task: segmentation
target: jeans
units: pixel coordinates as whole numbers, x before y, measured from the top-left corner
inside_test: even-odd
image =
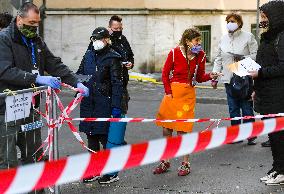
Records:
[[[106,146],[107,149],[112,149],[110,148],[118,147],[124,145],[124,140],[126,128],[127,123],[123,122],[114,123],[116,122],[114,122],[110,124],[110,126],[109,131],[108,138]],[[107,175],[113,176],[118,174],[118,172],[112,172],[114,173],[110,173]],[[121,118],[125,118],[124,114]]]
[[[225,84],[226,91],[230,117],[231,118],[245,116],[254,116],[253,106],[253,102],[249,100],[245,99],[239,99],[232,97],[231,93],[232,87],[230,84]],[[231,125],[237,125],[241,124],[241,120],[232,120],[231,123]],[[247,119],[242,121],[244,122],[242,123],[253,122],[255,121],[255,119]]]

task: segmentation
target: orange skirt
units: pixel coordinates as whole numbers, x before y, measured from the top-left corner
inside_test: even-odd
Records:
[[[194,112],[196,100],[195,92],[195,88],[188,84],[183,83],[179,83],[173,82],[175,83],[171,83],[171,87],[172,93],[173,98],[169,97],[165,95],[160,105],[159,111],[157,114],[156,118],[159,119],[193,119],[194,117]],[[177,131],[187,132],[191,132],[193,128],[193,123],[175,122],[156,122],[156,125],[159,126]]]

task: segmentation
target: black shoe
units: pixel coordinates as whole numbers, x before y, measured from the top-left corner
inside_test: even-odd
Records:
[[[262,145],[260,146],[265,147],[271,147],[270,141],[269,140],[260,144]]]
[[[101,184],[107,184],[115,182],[119,180],[119,178],[117,174],[115,175],[105,175],[98,180],[98,183]]]
[[[242,141],[239,141],[230,143],[228,144],[238,144],[244,142]]]
[[[253,138],[249,138],[248,141],[247,145],[256,145],[255,139],[256,140],[258,138],[254,137]]]
[[[98,176],[91,176],[93,177],[85,178],[83,179],[83,183],[89,183],[99,179],[100,178],[102,177]]]

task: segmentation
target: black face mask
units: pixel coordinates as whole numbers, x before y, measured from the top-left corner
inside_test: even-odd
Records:
[[[268,28],[269,26],[269,21],[261,21],[259,24],[259,28]]]
[[[121,37],[122,33],[122,31],[113,31],[112,35],[110,36],[114,36],[112,37],[117,38]]]

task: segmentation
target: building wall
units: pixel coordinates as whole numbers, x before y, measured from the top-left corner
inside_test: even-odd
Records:
[[[173,0],[122,0],[124,1],[118,0],[79,0],[81,1],[75,0],[68,0],[68,3],[66,3],[66,0],[47,0],[47,7],[51,9],[84,9],[89,8],[93,9],[100,8],[116,8],[131,9],[135,8],[146,9],[189,9],[220,10],[255,10],[257,0],[240,0],[236,1],[226,0],[177,0],[179,1]],[[267,2],[269,0],[260,0],[261,3]]]
[[[180,14],[178,12],[165,14],[161,13],[141,14],[128,14],[122,14],[123,19],[124,32],[130,43],[134,52],[135,58],[135,70],[140,71],[142,67],[152,68],[154,65],[156,71],[160,71],[163,65],[167,55],[171,48],[178,44],[184,30],[189,27],[204,25],[211,25],[211,58],[214,58],[216,49],[219,41],[222,34],[226,33],[225,12],[205,12],[201,14],[195,13],[197,12]],[[107,26],[110,17],[113,12],[106,14],[65,14],[61,15],[57,13],[53,16],[52,12],[47,12],[48,16],[45,21],[45,40],[52,51],[57,55],[61,57],[66,64],[70,65],[71,69],[76,70],[78,67],[89,43],[89,38],[93,30],[99,26]],[[243,29],[247,31],[251,31],[251,24],[255,23],[255,12],[244,12],[242,15],[245,23]]]
[[[0,0],[0,13],[5,12],[13,13],[12,12],[12,7],[9,1],[10,0]]]

